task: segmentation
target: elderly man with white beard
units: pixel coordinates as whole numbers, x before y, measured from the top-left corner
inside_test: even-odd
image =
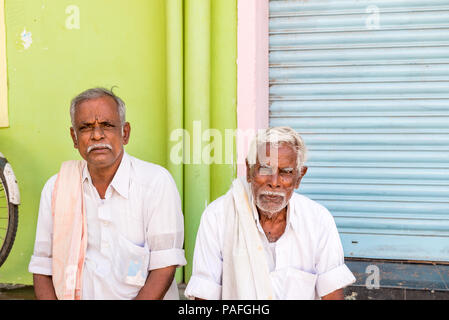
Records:
[[[190,299],[227,300],[269,300],[274,299],[307,300],[312,299],[339,300],[344,298],[343,288],[353,283],[355,278],[344,262],[344,255],[340,239],[333,217],[325,207],[310,199],[295,192],[308,169],[304,164],[306,157],[306,147],[300,136],[290,127],[275,127],[260,132],[252,142],[246,162],[247,176],[234,181],[228,193],[211,203],[203,213],[196,240],[193,263],[193,273],[184,294]]]

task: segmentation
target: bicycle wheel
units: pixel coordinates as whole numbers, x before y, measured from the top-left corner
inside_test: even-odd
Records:
[[[14,242],[18,224],[18,205],[10,201],[10,192],[9,187],[12,183],[7,180],[7,175],[10,177],[14,177],[10,166],[5,158],[0,157],[0,267],[4,263],[10,252]],[[14,183],[17,183],[14,178]]]

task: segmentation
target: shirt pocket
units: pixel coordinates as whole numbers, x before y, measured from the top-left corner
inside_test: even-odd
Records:
[[[287,275],[285,285],[285,299],[290,300],[315,300],[315,288],[317,279],[317,275],[312,273],[306,272],[297,268],[289,267],[287,270]]]
[[[118,250],[116,250],[115,259],[115,266],[114,270],[115,274],[121,282],[129,285],[141,287],[144,285],[148,274],[149,258],[149,249],[145,242],[144,247],[138,246],[121,235],[118,236]]]

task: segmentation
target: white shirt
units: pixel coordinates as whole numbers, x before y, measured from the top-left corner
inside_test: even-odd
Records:
[[[83,172],[84,202],[86,210],[88,238],[86,256],[83,275],[82,299],[133,299],[144,284],[149,271],[174,265],[181,266],[186,264],[183,247],[184,229],[180,198],[174,181],[168,171],[160,166],[139,160],[124,153],[121,163],[112,181],[106,191],[105,199],[101,199],[92,182],[87,166]],[[43,189],[41,196],[34,251],[29,266],[29,272],[37,274],[52,275],[52,234],[53,222],[51,208],[51,198],[57,174],[48,180]],[[175,280],[174,280],[164,299],[180,299]]]
[[[343,250],[339,236],[333,217],[326,208],[305,196],[294,193],[288,204],[286,228],[282,236],[274,243],[269,242],[260,224],[256,208],[253,202],[253,214],[264,248],[267,259],[270,274],[270,278],[276,299],[317,299],[354,282],[355,278],[344,262]],[[195,246],[193,264],[193,272],[185,292],[186,297],[191,298],[195,297],[211,300],[221,299],[222,287],[223,254],[226,220],[224,204],[224,195],[208,205],[202,216]]]

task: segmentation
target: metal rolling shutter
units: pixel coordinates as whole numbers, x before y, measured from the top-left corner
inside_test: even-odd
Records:
[[[306,1],[270,1],[270,126],[289,125],[302,134],[309,148],[309,170],[300,187],[301,192],[327,207],[335,218],[347,257],[414,260],[449,261],[449,0],[389,1],[310,0]]]

